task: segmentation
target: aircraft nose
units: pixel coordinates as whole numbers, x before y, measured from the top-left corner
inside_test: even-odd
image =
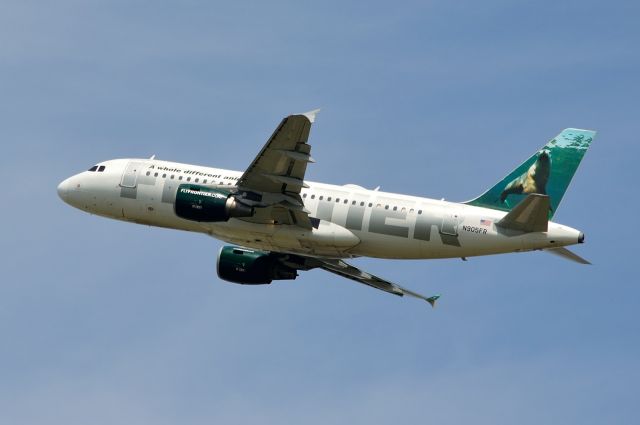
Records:
[[[57,187],[57,191],[58,195],[62,200],[66,202],[69,190],[70,182],[69,184],[69,179],[66,179],[60,183]]]

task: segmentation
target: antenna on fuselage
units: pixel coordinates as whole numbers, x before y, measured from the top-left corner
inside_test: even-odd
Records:
[[[156,155],[154,154],[148,159],[153,160],[154,160]]]

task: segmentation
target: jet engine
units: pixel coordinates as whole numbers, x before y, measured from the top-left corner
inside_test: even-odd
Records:
[[[254,250],[231,246],[224,246],[219,253],[217,261],[217,273],[220,278],[233,283],[253,285],[262,284],[268,284],[275,280],[293,280],[298,276],[296,270],[283,264],[276,255],[268,252]]]
[[[196,185],[179,185],[176,195],[175,206],[174,205],[176,215],[182,218],[202,222],[217,222],[226,221],[233,217],[249,217],[253,215],[253,208],[238,201],[234,198],[228,190],[217,188],[212,188]]]

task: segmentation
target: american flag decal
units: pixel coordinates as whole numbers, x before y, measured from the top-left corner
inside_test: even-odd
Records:
[[[483,219],[481,219],[480,222],[481,225],[484,226],[491,226],[492,222],[491,220]]]

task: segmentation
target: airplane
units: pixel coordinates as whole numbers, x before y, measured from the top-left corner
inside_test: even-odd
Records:
[[[67,204],[89,213],[128,222],[207,234],[230,244],[221,247],[217,259],[217,274],[222,280],[245,285],[269,284],[274,280],[296,280],[299,272],[318,268],[392,294],[419,298],[434,306],[440,295],[425,296],[351,265],[344,260],[359,257],[398,259],[466,258],[485,255],[542,250],[582,264],[591,264],[565,247],[584,242],[584,232],[551,221],[574,174],[595,135],[595,131],[570,128],[564,130],[495,185],[473,200],[459,203],[367,189],[354,184],[338,185],[318,183],[305,180],[307,165],[316,161],[310,156],[309,132],[319,110],[285,117],[245,172],[158,160],[155,155],[148,159],[127,158],[103,161],[61,182],[57,188],[58,195]]]

